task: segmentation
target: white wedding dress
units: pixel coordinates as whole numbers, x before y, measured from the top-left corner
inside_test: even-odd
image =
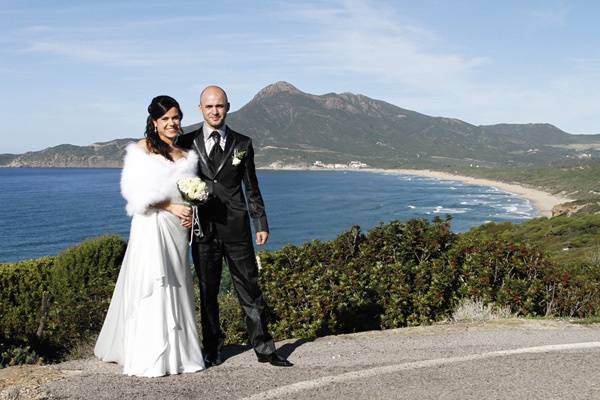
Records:
[[[147,377],[198,371],[205,367],[197,334],[193,294],[193,284],[189,260],[188,229],[181,226],[179,218],[169,212],[151,207],[152,204],[166,200],[183,203],[176,186],[177,178],[195,175],[198,157],[192,150],[186,158],[172,162],[159,155],[149,154],[138,144],[130,144],[127,149],[121,180],[121,191],[127,202],[127,211],[132,217],[129,241],[105,321],[96,343],[94,353],[100,359],[107,362],[116,362],[123,366],[123,374]]]

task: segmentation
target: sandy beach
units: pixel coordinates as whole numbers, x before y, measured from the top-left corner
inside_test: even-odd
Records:
[[[276,168],[258,168],[260,169],[283,170],[330,171],[356,171],[404,175],[412,175],[443,180],[459,181],[468,184],[488,186],[494,187],[502,191],[510,193],[529,200],[538,211],[540,215],[548,217],[552,216],[552,208],[556,205],[572,201],[574,199],[551,194],[537,189],[514,183],[508,183],[481,178],[477,178],[430,170],[398,169],[363,168],[359,169],[332,169],[312,167],[304,167],[291,165],[288,165]]]
[[[517,184],[503,182],[480,178],[476,178],[437,171],[427,170],[397,169],[378,169],[373,168],[360,170],[378,173],[390,173],[412,175],[427,177],[443,180],[450,180],[463,182],[469,184],[488,186],[494,187],[505,192],[511,193],[526,199],[530,201],[534,207],[538,210],[541,216],[551,217],[552,213],[552,208],[556,205],[572,201],[573,199],[551,194],[538,189],[532,188]]]

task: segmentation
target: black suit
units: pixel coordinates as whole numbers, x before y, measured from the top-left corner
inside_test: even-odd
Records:
[[[256,175],[252,143],[250,138],[227,128],[226,143],[220,162],[214,163],[209,159],[204,144],[204,136],[201,127],[197,130],[177,137],[176,144],[184,148],[193,149],[199,153],[198,176],[207,183],[213,196],[207,203],[199,207],[199,214],[204,234],[202,238],[196,238],[192,246],[192,253],[194,264],[200,283],[201,305],[201,315],[204,350],[209,357],[217,353],[219,344],[224,336],[219,325],[219,308],[217,298],[219,289],[223,260],[225,258],[230,271],[234,288],[246,317],[246,323],[250,342],[258,354],[272,354],[275,350],[273,340],[267,329],[265,303],[258,285],[258,271],[250,227],[249,214],[257,231],[268,231],[266,214]],[[234,154],[245,152],[238,166],[233,164]],[[246,192],[245,197],[242,188],[242,181]]]

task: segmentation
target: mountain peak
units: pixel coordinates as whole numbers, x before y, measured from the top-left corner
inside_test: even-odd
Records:
[[[284,93],[304,94],[291,84],[285,81],[279,81],[269,85],[264,88],[257,93],[254,99],[258,99],[271,96],[280,93]]]

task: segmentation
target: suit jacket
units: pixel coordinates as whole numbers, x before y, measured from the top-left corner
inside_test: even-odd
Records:
[[[222,240],[230,242],[251,240],[251,231],[248,213],[253,220],[256,231],[268,231],[268,224],[263,200],[260,191],[256,174],[254,160],[254,152],[251,139],[227,127],[226,143],[222,160],[216,168],[212,166],[205,149],[202,124],[199,129],[188,133],[179,135],[174,142],[179,146],[188,149],[193,149],[199,153],[198,169],[197,173],[200,178],[207,183],[210,192],[213,196],[207,203],[199,207],[199,215],[205,236],[197,240],[204,242],[211,241],[215,234]],[[237,157],[241,161],[236,166],[234,162],[235,154],[246,153]],[[245,189],[245,196],[242,188],[242,181]]]

